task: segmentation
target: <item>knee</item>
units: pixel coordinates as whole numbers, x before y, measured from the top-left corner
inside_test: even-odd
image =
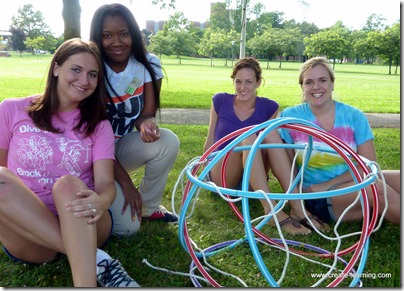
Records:
[[[161,129],[161,137],[165,146],[167,153],[167,155],[176,157],[178,154],[180,145],[180,141],[178,137],[175,133],[168,129]]]
[[[375,201],[373,200],[377,199],[377,202],[379,206],[379,208],[384,208],[386,203],[385,198],[385,191],[384,186],[382,181],[378,179],[375,184],[376,192],[374,192],[372,187],[369,187],[367,188],[369,200],[371,204],[372,208],[375,204]],[[387,192],[387,198],[388,200],[388,195],[389,193]]]
[[[131,223],[124,225],[124,227],[118,227],[114,225],[112,231],[112,235],[114,236],[121,237],[125,237],[134,236],[138,231],[140,227],[140,223],[138,219],[137,219]]]
[[[58,193],[63,193],[67,191],[71,193],[73,189],[77,189],[77,190],[86,188],[85,184],[77,177],[70,175],[62,175],[54,184],[52,190],[53,194]]]
[[[10,179],[11,175],[14,175],[8,168],[0,166],[0,183],[5,184],[5,181]]]

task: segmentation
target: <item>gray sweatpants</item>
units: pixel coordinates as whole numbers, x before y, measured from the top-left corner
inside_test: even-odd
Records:
[[[159,205],[162,199],[166,185],[168,175],[173,166],[179,151],[180,142],[176,134],[174,134],[170,129],[160,128],[160,137],[157,141],[150,143],[143,142],[138,131],[134,131],[122,137],[116,145],[115,152],[116,156],[120,163],[126,170],[129,173],[138,169],[144,165],[144,175],[138,188],[142,198],[142,216],[150,216]],[[140,222],[131,220],[131,212],[129,208],[122,216],[122,209],[124,202],[124,197],[120,186],[117,182],[117,196],[110,208],[114,222],[112,235],[122,236],[131,235],[137,232],[140,226]]]

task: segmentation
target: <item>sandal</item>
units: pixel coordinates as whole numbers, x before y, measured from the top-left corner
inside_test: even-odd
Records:
[[[280,227],[283,229],[284,226],[291,223],[294,227],[294,228],[301,229],[304,231],[302,225],[302,223],[296,220],[290,216],[287,217],[287,218],[279,222]],[[305,233],[303,232],[297,233],[293,233],[289,232],[287,233],[294,235],[307,235],[311,234],[311,232],[308,228],[307,230],[309,231]]]
[[[331,229],[327,224],[323,222],[316,216],[312,214],[311,214],[307,217],[311,220],[313,220],[317,222],[320,226],[319,230],[322,231],[327,232],[331,230]],[[306,227],[313,229],[313,228],[310,223],[308,219],[305,217],[299,221],[297,220],[299,222]]]

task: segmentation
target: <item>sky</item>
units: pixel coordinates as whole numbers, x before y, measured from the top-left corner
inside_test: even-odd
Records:
[[[331,26],[340,20],[346,26],[353,29],[360,29],[364,26],[369,15],[375,14],[386,19],[385,24],[390,25],[400,19],[402,1],[394,0],[341,0],[335,1],[313,0],[303,0],[310,5],[307,7],[302,7],[299,0],[249,0],[249,5],[259,2],[265,5],[265,12],[276,11],[285,12],[284,20],[294,19],[298,22],[306,21],[311,23],[315,23],[319,28],[325,28]],[[152,5],[150,0],[80,0],[82,10],[81,17],[81,33],[83,39],[88,39],[91,20],[93,13],[100,5],[110,3],[117,2],[125,5],[131,9],[141,29],[145,28],[146,24],[146,20],[166,20],[175,12],[172,10],[160,10],[159,6]],[[56,36],[62,35],[63,31],[62,6],[63,8],[62,0],[12,0],[1,7],[0,14],[0,30],[8,30],[11,23],[12,16],[18,15],[18,9],[23,7],[26,4],[32,4],[35,11],[39,10],[43,14],[45,23],[49,25]],[[182,11],[188,20],[193,21],[206,22],[209,18],[211,2],[226,2],[222,0],[176,0],[176,11]]]

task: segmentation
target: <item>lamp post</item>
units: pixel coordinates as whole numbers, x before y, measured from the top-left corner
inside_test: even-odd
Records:
[[[233,41],[231,42],[232,48],[231,54],[232,62],[232,67],[233,67],[234,53],[234,49],[235,41]]]

